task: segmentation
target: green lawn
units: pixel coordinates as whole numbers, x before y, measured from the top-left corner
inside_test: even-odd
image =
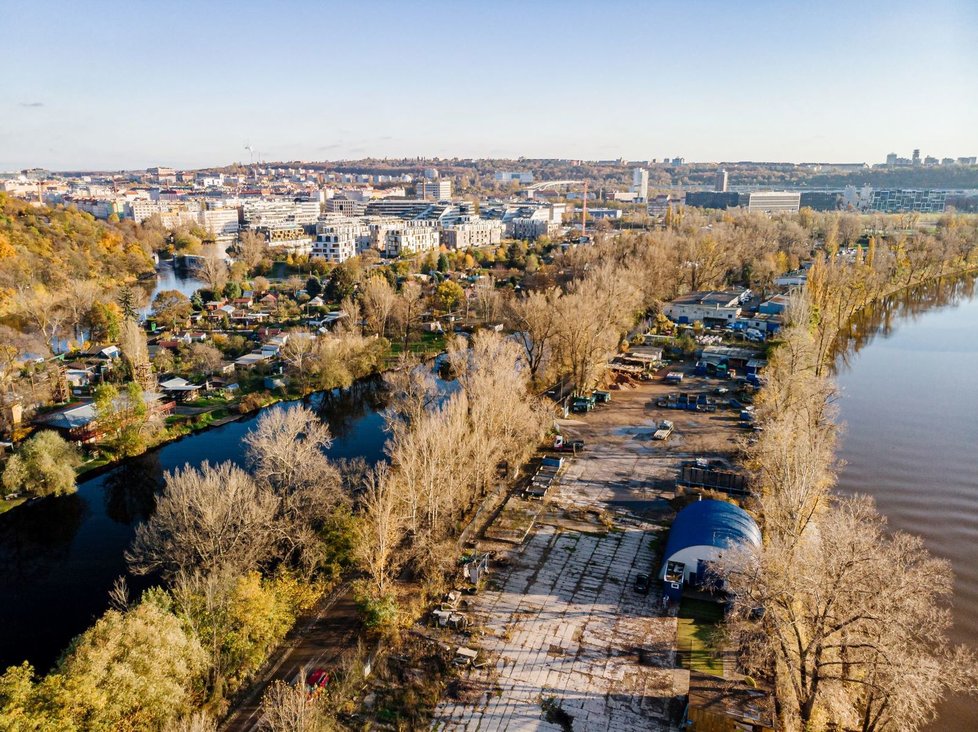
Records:
[[[680,604],[677,630],[679,651],[687,666],[692,670],[719,676],[723,674],[723,658],[716,653],[717,649],[714,644],[714,634],[722,620],[722,610],[718,604],[706,601],[684,598]]]

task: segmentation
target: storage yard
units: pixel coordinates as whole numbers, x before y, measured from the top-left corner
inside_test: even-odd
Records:
[[[557,423],[565,440],[584,440],[585,450],[566,457],[557,477],[541,497],[537,489],[526,497],[514,496],[497,519],[497,531],[490,529],[478,549],[495,551],[498,560],[486,587],[472,600],[467,634],[459,643],[477,650],[479,662],[461,672],[465,682],[485,691],[476,697],[450,694],[437,707],[433,723],[435,729],[507,730],[530,729],[677,729],[689,687],[689,671],[682,667],[675,612],[665,610],[658,576],[660,555],[671,520],[684,501],[675,484],[684,464],[699,458],[729,464],[748,433],[740,425],[739,410],[726,408],[713,412],[679,411],[657,407],[655,403],[678,388],[657,380],[613,391],[610,401]],[[679,388],[685,392],[714,392],[720,382],[687,374]],[[652,439],[663,420],[673,421],[675,430],[664,439]],[[722,657],[714,667],[725,668]]]

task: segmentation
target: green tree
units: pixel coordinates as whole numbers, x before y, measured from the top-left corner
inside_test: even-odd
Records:
[[[315,297],[321,294],[323,290],[322,284],[318,277],[314,276],[310,276],[306,283],[305,288],[306,292],[312,297]]]
[[[446,273],[450,270],[450,266],[448,256],[443,251],[439,256],[437,262],[437,268],[438,272],[442,273]]]
[[[446,280],[438,285],[435,294],[435,300],[439,309],[449,312],[453,311],[464,300],[465,296],[464,290],[457,282],[450,280]]]
[[[232,299],[237,298],[241,296],[242,290],[240,283],[235,281],[230,281],[224,285],[222,293],[225,298]]]
[[[69,494],[76,490],[76,477],[75,470],[81,462],[80,451],[56,433],[48,430],[42,430],[25,442],[19,451],[9,459],[2,476],[2,485],[5,493],[25,492],[38,496]]]
[[[131,288],[127,285],[123,285],[119,292],[117,300],[124,318],[134,320],[136,319],[136,302],[135,295]]]

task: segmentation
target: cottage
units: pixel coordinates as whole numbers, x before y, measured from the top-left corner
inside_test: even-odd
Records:
[[[97,414],[94,402],[90,402],[73,405],[44,416],[37,422],[39,426],[52,429],[59,432],[69,441],[81,443],[93,443],[103,435],[97,424]],[[161,393],[145,391],[143,397],[149,415],[155,417],[171,413],[175,406],[173,401],[165,398]],[[126,399],[123,394],[118,399]]]
[[[178,401],[183,401],[195,397],[199,391],[203,389],[203,385],[196,385],[181,377],[174,377],[159,383],[159,387],[166,395],[171,397]]]

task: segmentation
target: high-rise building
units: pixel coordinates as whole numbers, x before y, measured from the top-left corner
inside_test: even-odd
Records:
[[[452,184],[451,179],[424,180],[420,181],[416,184],[416,189],[417,197],[422,199],[447,200],[451,198],[452,192]]]
[[[715,192],[728,192],[728,173],[725,169],[721,168],[716,173],[714,189]]]
[[[914,149],[913,152],[911,161],[913,166],[919,166],[921,163],[920,149]]]
[[[634,194],[633,201],[643,203],[647,200],[648,194],[648,187],[649,177],[648,170],[644,168],[635,168],[633,171],[633,181],[631,191]]]
[[[898,157],[897,153],[889,153],[886,158],[886,165],[889,167],[893,167],[897,165],[897,161]]]

